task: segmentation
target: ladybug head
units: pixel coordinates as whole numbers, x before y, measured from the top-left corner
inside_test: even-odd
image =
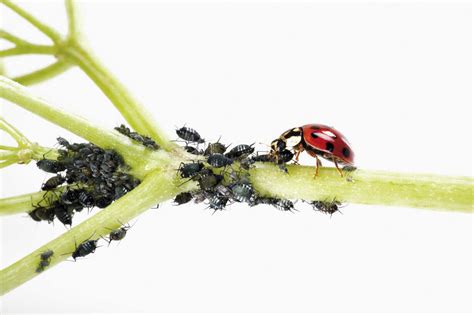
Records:
[[[286,143],[284,140],[280,139],[275,139],[271,144],[271,152],[272,154],[276,154],[286,149]]]

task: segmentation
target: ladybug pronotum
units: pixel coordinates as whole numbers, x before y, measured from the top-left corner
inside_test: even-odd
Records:
[[[342,178],[343,174],[337,163],[350,166],[354,164],[354,154],[347,139],[340,132],[333,128],[325,125],[317,124],[310,124],[290,129],[285,132],[278,138],[273,141],[271,145],[271,153],[278,162],[280,153],[284,151],[287,147],[292,148],[295,152],[295,160],[298,161],[299,156],[302,151],[306,151],[308,154],[316,159],[316,170],[315,175],[317,177],[321,163],[319,156],[334,162],[339,173]]]

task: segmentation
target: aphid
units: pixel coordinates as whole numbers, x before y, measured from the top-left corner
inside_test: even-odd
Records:
[[[47,180],[42,186],[42,190],[47,191],[51,190],[63,184],[66,180],[67,179],[60,174],[57,175],[52,177]]]
[[[97,247],[98,240],[87,240],[78,245],[76,243],[76,248],[74,252],[72,253],[72,257],[75,261],[77,257],[84,257],[92,253],[94,253]]]
[[[110,232],[108,240],[109,244],[110,244],[111,241],[119,241],[123,239],[126,236],[127,232],[131,227],[130,225],[123,225],[122,223],[122,225],[120,228],[113,230]]]
[[[38,215],[37,211],[38,209],[38,208],[34,210],[28,213],[28,214],[33,220],[38,222],[42,220]]]
[[[278,161],[278,156],[288,147],[295,150],[295,160],[298,161],[299,156],[302,151],[306,151],[310,155],[316,159],[316,169],[315,176],[317,176],[321,162],[317,156],[333,161],[340,175],[344,176],[337,163],[345,164],[351,166],[354,164],[354,154],[346,138],[340,132],[333,128],[325,125],[315,124],[309,124],[303,126],[291,129],[286,131],[277,139],[272,142],[271,146],[272,150],[271,152]]]
[[[252,187],[249,183],[237,183],[232,185],[231,186],[231,190],[233,194],[234,199],[239,202],[249,202],[254,196],[254,191]]]
[[[233,163],[233,159],[229,158],[224,155],[220,153],[212,153],[214,154],[210,154],[207,160],[208,164],[216,168],[219,168],[227,166],[232,164]]]
[[[189,142],[202,143],[206,142],[205,141],[205,140],[201,138],[201,137],[197,131],[191,128],[184,126],[176,130],[176,134],[182,139]]]
[[[57,173],[65,170],[66,169],[66,165],[60,161],[44,159],[40,160],[38,160],[36,164],[38,168],[39,168],[44,171],[50,173]]]
[[[310,203],[313,207],[314,210],[329,214],[331,215],[336,212],[339,211],[339,207],[341,204],[341,202],[336,200],[332,200],[334,201],[311,201]]]
[[[51,258],[54,254],[55,253],[51,250],[49,249],[45,251],[40,254],[41,261],[42,260],[47,260]]]
[[[211,190],[214,187],[222,181],[224,177],[222,175],[214,174],[211,170],[207,169],[203,169],[198,175],[195,179],[197,180],[199,185],[202,190],[207,191]]]
[[[192,177],[196,175],[204,168],[204,164],[200,162],[193,162],[191,163],[181,163],[179,168],[178,170],[182,178],[188,178]]]
[[[38,266],[35,271],[37,272],[35,273],[40,273],[44,271],[46,267],[48,267],[50,264],[50,260],[40,260],[39,264],[38,265]]]
[[[204,153],[200,150],[199,150],[196,148],[192,146],[185,146],[184,148],[186,152],[187,152],[194,155],[201,155]]]
[[[226,146],[218,141],[214,143],[209,143],[207,148],[205,149],[204,154],[206,156],[213,154],[224,154],[227,148]]]
[[[356,170],[357,168],[358,167],[347,165],[342,168],[343,171],[352,172]]]
[[[209,197],[209,208],[214,209],[215,211],[219,210],[223,210],[227,204],[227,203],[229,200],[230,199],[226,196],[219,194],[214,194]]]
[[[102,195],[100,196],[94,196],[95,202],[95,206],[97,206],[99,208],[105,208],[110,205],[113,201],[113,200],[111,197]]]
[[[255,201],[255,204],[268,204],[273,206],[279,210],[286,211],[292,211],[296,208],[294,208],[294,203],[289,200],[274,198],[257,197]]]
[[[261,155],[258,155],[250,157],[250,159],[253,163],[258,162],[274,162],[275,160],[273,155],[269,154],[265,154]]]
[[[255,149],[253,146],[253,144],[249,145],[244,144],[240,144],[231,149],[228,153],[224,154],[229,158],[234,159],[240,159],[244,158],[253,153]]]
[[[174,202],[177,204],[175,205],[179,205],[187,203],[192,200],[193,196],[190,192],[182,192],[175,197]]]
[[[90,207],[94,206],[94,199],[92,194],[85,190],[82,189],[78,191],[78,194],[77,199],[82,206],[85,207]]]
[[[278,164],[287,163],[291,161],[293,159],[294,155],[290,150],[285,149],[281,151],[280,151],[277,157],[277,162]]]
[[[29,213],[29,214],[32,219],[36,221],[46,221],[51,222],[53,221],[55,216],[54,209],[51,207],[38,207]]]
[[[147,136],[141,135],[136,132],[131,131],[129,128],[122,124],[118,127],[113,128],[122,134],[138,142],[139,142],[148,148],[155,150],[157,150],[160,148],[159,146],[154,140]]]
[[[67,225],[71,226],[72,224],[72,218],[74,214],[74,212],[70,209],[60,204],[56,204],[53,208],[54,212],[55,215],[58,220],[65,225]]]

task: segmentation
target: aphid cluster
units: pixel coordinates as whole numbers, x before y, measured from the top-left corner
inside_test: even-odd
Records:
[[[214,143],[208,143],[204,151],[198,147],[205,142],[197,131],[188,127],[182,127],[175,132],[186,143],[185,150],[190,153],[201,157],[186,163],[181,163],[178,173],[181,178],[196,181],[200,189],[192,192],[184,192],[177,195],[174,200],[175,205],[186,204],[192,200],[196,203],[206,202],[209,208],[215,211],[224,209],[229,204],[235,202],[243,202],[252,207],[261,204],[270,205],[281,211],[295,211],[294,202],[290,200],[259,196],[252,186],[249,180],[249,170],[257,162],[263,162],[275,164],[283,171],[288,172],[285,165],[293,160],[295,156],[287,142],[289,135],[273,141],[271,152],[264,154],[254,154],[254,145],[240,144],[227,151],[229,147],[218,141]],[[334,200],[333,202],[319,201],[310,202],[314,209],[326,213],[331,214],[339,210],[340,202]],[[301,137],[299,130],[297,136]]]
[[[54,252],[52,250],[48,249],[40,254],[40,261],[36,270],[37,273],[39,273],[43,271],[50,265],[51,259],[51,258],[54,254]]]
[[[177,172],[181,178],[196,181],[200,189],[192,192],[184,192],[177,195],[174,200],[175,205],[185,204],[193,200],[197,203],[206,202],[209,208],[215,211],[222,210],[232,202],[244,202],[251,206],[262,204],[269,204],[280,210],[287,211],[295,210],[292,201],[273,198],[264,198],[258,196],[248,179],[248,171],[253,163],[259,161],[276,163],[274,157],[268,154],[263,159],[261,155],[254,155],[255,145],[239,144],[227,151],[229,147],[220,142],[208,143],[204,150],[199,150],[199,145],[205,142],[196,130],[188,127],[182,127],[176,131],[177,135],[186,142],[185,151],[202,157],[202,159],[181,164]]]
[[[58,138],[58,143],[63,148],[59,150],[59,156],[57,160],[42,159],[37,162],[37,166],[43,171],[56,174],[41,185],[45,193],[43,200],[46,206],[37,206],[29,215],[36,221],[46,221],[51,222],[56,218],[65,225],[71,225],[74,212],[79,212],[86,208],[90,209],[94,207],[104,208],[136,187],[141,182],[128,173],[129,168],[118,153],[112,150],[105,150],[90,143],[70,143],[62,138]],[[69,185],[61,192],[54,192],[53,190],[66,184]]]

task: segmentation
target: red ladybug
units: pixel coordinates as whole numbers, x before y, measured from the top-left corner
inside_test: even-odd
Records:
[[[279,138],[274,140],[271,145],[271,153],[278,162],[280,153],[288,147],[294,149],[295,153],[295,159],[297,162],[299,156],[302,151],[306,151],[310,155],[316,159],[316,171],[315,176],[317,176],[321,162],[318,157],[319,156],[334,162],[339,174],[344,176],[337,163],[347,165],[354,165],[354,154],[347,139],[340,132],[333,128],[325,125],[317,124],[309,124],[299,127],[290,129],[283,133]]]

